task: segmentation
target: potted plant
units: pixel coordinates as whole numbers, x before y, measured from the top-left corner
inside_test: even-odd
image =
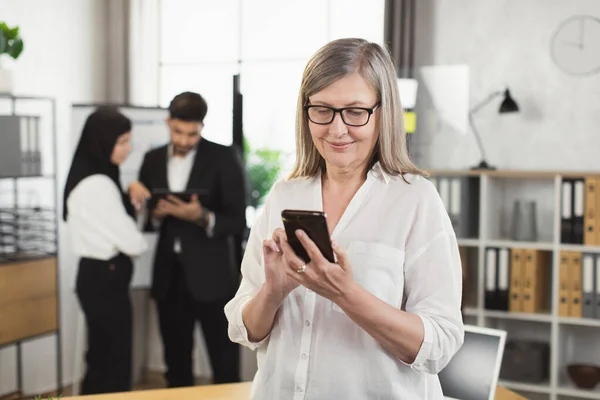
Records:
[[[265,196],[269,193],[272,186],[279,177],[281,170],[281,162],[282,152],[278,150],[266,149],[252,149],[246,139],[244,139],[244,147],[246,159],[246,169],[248,180],[247,204],[255,208],[263,204]]]
[[[2,62],[5,54],[15,60],[19,57],[23,50],[23,42],[19,34],[19,27],[17,26],[11,28],[4,22],[0,22],[0,93],[5,92],[10,93],[13,89],[13,80],[11,71],[2,66]]]

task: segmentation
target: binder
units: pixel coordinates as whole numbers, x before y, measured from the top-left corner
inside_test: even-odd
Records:
[[[29,150],[31,146],[31,142],[29,122],[28,118],[24,117],[20,119],[20,127],[19,131],[20,139],[21,169],[20,176],[27,176],[32,175],[31,167],[31,158]]]
[[[21,151],[22,147],[21,142],[21,117],[13,115],[0,115],[0,176],[9,177],[22,176],[23,160]]]
[[[573,233],[573,222],[572,218],[573,202],[573,180],[569,179],[563,179],[561,186],[561,243],[572,243]]]
[[[597,192],[600,187],[600,182],[597,178],[591,177],[585,177],[585,204],[584,223],[585,227],[584,236],[584,245],[593,246],[600,244],[598,238],[599,238],[598,225],[599,220],[598,215],[597,216],[600,197]]]
[[[449,206],[450,200],[450,187],[448,178],[444,177],[440,177],[438,182],[439,194],[447,212],[451,211],[450,210],[450,204]]]
[[[41,154],[39,132],[39,127],[40,117],[30,117],[30,126],[31,146],[30,150],[31,174],[39,177],[42,173],[41,162]]]
[[[510,272],[510,251],[506,248],[498,249],[498,276],[496,297],[498,306],[497,309],[505,311],[509,311],[509,294]]]
[[[574,181],[573,200],[573,224],[572,243],[579,244],[583,244],[584,240],[584,221],[585,199],[585,180],[581,178]]]
[[[523,304],[522,281],[524,272],[523,269],[524,251],[521,249],[511,249],[510,274],[510,290],[509,311],[514,312],[523,312]]]
[[[548,278],[550,269],[549,262],[549,253],[540,250],[526,249],[524,259],[523,295],[523,312],[531,313],[535,313],[543,311],[547,309],[547,301],[549,293],[549,289],[550,283]]]
[[[566,251],[561,251],[559,257],[559,274],[558,311],[558,315],[562,317],[566,317],[570,316],[570,301],[569,297],[570,291],[570,281],[569,277],[570,267],[570,261],[571,253]]]
[[[595,303],[595,287],[594,283],[595,265],[595,256],[592,254],[583,254],[582,261],[582,316],[585,318],[594,318],[596,304]]]
[[[581,318],[582,314],[581,298],[582,294],[582,273],[581,262],[582,254],[579,252],[572,252],[569,258],[569,294],[570,312],[569,316]]]
[[[447,178],[450,180],[449,199],[449,213],[456,236],[460,238],[479,237],[479,204],[480,182],[479,177],[455,177],[453,178]]]
[[[600,319],[600,254],[596,254],[595,271],[595,275],[594,277],[595,285],[594,289],[595,293],[595,318]]]
[[[450,219],[456,235],[458,237],[464,237],[459,233],[460,223],[461,206],[462,188],[461,189],[462,183],[460,178],[449,178],[450,183],[449,198],[449,208],[448,210]]]
[[[485,261],[485,292],[484,305],[486,309],[494,310],[498,308],[497,299],[497,248],[486,248]]]

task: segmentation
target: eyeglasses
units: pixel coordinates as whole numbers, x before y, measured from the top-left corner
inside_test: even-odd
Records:
[[[318,105],[305,105],[304,108],[310,121],[316,124],[323,125],[329,125],[334,119],[336,113],[340,113],[343,123],[349,126],[357,127],[366,125],[369,121],[370,117],[381,104],[377,104],[373,108],[355,107],[333,108],[333,107]]]

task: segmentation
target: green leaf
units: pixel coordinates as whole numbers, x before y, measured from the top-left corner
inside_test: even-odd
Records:
[[[11,29],[10,29],[6,32],[6,36],[8,40],[13,40],[18,38],[19,28],[20,27],[15,27]]]
[[[17,59],[22,52],[24,47],[22,39],[18,38],[13,41],[12,46],[10,46],[8,50],[9,54],[13,59]]]
[[[9,31],[9,29],[6,23],[5,22],[1,22],[0,25],[0,31],[4,32],[5,33]]]
[[[7,49],[8,43],[8,42],[2,31],[0,31],[0,54],[2,54],[8,51]]]

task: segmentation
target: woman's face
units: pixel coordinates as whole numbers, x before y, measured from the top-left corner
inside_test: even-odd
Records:
[[[326,125],[316,124],[309,119],[309,127],[313,142],[329,167],[333,166],[340,169],[354,169],[366,165],[375,146],[379,135],[378,126],[379,108],[369,117],[367,125],[361,126],[348,126],[342,119],[340,113],[335,113],[333,121]],[[378,101],[376,93],[358,73],[354,73],[338,80],[319,92],[309,97],[309,104],[333,107],[333,108],[352,107],[374,108]],[[368,114],[361,116],[362,110],[348,110],[344,116],[347,122],[354,124],[360,123]],[[319,118],[318,113],[329,113],[326,109],[319,110],[311,109],[313,119]]]
[[[126,132],[118,137],[111,156],[111,162],[116,165],[122,164],[126,159],[131,150],[131,132]]]

